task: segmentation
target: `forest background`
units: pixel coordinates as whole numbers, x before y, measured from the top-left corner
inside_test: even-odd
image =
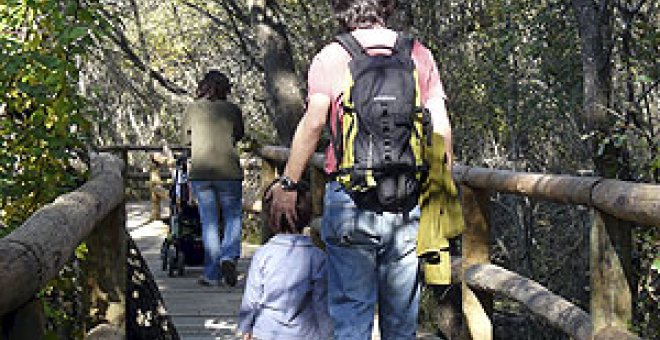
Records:
[[[234,83],[232,99],[243,108],[248,138],[240,146],[247,153],[254,145],[288,144],[304,108],[306,71],[313,55],[339,32],[327,1],[281,0],[135,0],[95,1],[7,0],[0,4],[0,157],[0,237],[19,225],[39,207],[85,181],[84,162],[91,147],[120,144],[177,144],[183,108],[192,100],[195,84],[206,70],[222,69]],[[656,184],[660,178],[659,98],[660,3],[648,0],[464,0],[414,0],[402,2],[391,26],[411,32],[433,51],[448,95],[448,105],[454,132],[456,164],[558,174],[595,175]],[[585,209],[502,195],[493,198],[493,261],[533,279],[588,310],[588,276],[589,212]],[[648,337],[660,333],[659,298],[660,240],[658,229],[635,230],[635,332]],[[561,338],[537,320],[531,320],[515,304],[499,298],[496,312],[501,321],[496,331],[502,338],[537,339],[540,329],[547,339]],[[54,306],[51,313],[52,318],[71,323],[65,307]],[[50,294],[71,285],[61,283],[52,285]],[[433,328],[433,316],[425,312],[426,319]],[[134,164],[146,164],[146,160],[133,159]]]

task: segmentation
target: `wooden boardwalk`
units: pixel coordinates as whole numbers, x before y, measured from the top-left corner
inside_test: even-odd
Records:
[[[167,225],[159,221],[149,222],[149,205],[144,203],[127,204],[128,221],[127,226],[131,234],[147,263],[161,292],[167,310],[181,338],[188,340],[205,340],[216,339],[228,340],[240,339],[236,332],[238,310],[242,295],[246,272],[251,255],[257,247],[248,245],[243,245],[243,257],[238,262],[239,280],[237,287],[220,286],[216,287],[204,287],[197,284],[196,280],[202,273],[202,267],[186,267],[184,277],[168,277],[167,272],[161,269],[160,248],[167,231]]]
[[[202,267],[187,267],[184,277],[168,277],[166,272],[161,269],[160,248],[167,231],[167,225],[159,221],[149,222],[149,204],[141,203],[127,203],[128,229],[148,264],[164,299],[165,306],[181,338],[187,340],[230,340],[241,339],[236,329],[238,311],[245,282],[245,277],[251,256],[258,247],[254,245],[243,244],[242,251],[242,257],[238,263],[239,281],[236,287],[221,286],[217,287],[202,287],[195,282],[202,272]],[[419,339],[431,340],[439,338],[424,334],[420,334]],[[380,338],[375,330],[372,340],[376,340]]]

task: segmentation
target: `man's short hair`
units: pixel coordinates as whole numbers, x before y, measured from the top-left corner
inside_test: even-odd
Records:
[[[335,12],[337,18],[345,30],[352,30],[358,28],[369,28],[376,24],[385,25],[387,20],[393,12],[396,6],[397,0],[332,0],[332,6]]]

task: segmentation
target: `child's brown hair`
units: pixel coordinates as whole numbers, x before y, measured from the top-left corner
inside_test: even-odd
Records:
[[[310,224],[312,216],[312,202],[311,193],[308,186],[305,182],[300,182],[299,189],[297,190],[296,213],[298,218],[297,219],[294,226],[290,226],[288,222],[284,216],[281,217],[282,219],[280,224],[281,228],[277,233],[301,233],[305,227],[306,227]],[[269,212],[271,207],[272,198],[266,198],[265,195],[262,199],[263,204],[261,209],[265,212],[264,217],[264,222],[269,228],[275,232],[272,228],[273,222],[271,221]],[[269,192],[270,187],[264,192]]]

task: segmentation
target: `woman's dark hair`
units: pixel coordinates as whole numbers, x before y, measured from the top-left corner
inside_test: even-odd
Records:
[[[207,72],[203,79],[198,84],[196,93],[197,99],[222,100],[227,98],[231,88],[231,84],[228,78],[221,72],[216,70],[212,70]]]
[[[335,12],[336,17],[343,28],[348,31],[359,28],[369,28],[375,25],[381,25],[385,26],[387,20],[394,11],[397,0],[332,0],[332,6]]]

